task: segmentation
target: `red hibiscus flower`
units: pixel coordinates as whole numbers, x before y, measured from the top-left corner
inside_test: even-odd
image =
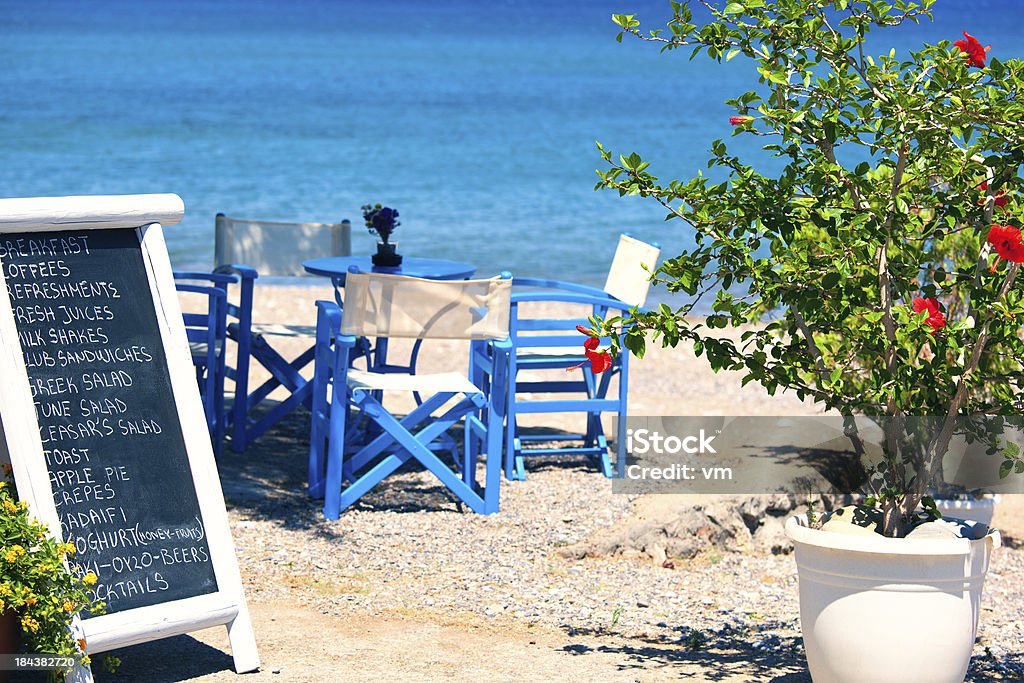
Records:
[[[594,336],[592,331],[586,328],[581,325],[577,325],[576,329],[583,334],[588,335],[588,337],[584,342],[584,352],[591,365],[592,372],[598,374],[610,369],[612,365],[612,360],[610,354],[606,351],[598,351],[596,350],[600,343],[598,337]],[[583,367],[586,363],[585,362],[565,369],[568,372]]]
[[[1016,227],[1009,225],[1003,226],[994,223],[990,229],[986,240],[993,246],[999,257],[1015,263],[1024,262],[1024,247],[1020,230]]]
[[[987,46],[983,48],[978,40],[963,30],[964,40],[958,40],[953,43],[958,48],[965,54],[970,65],[981,68],[985,66],[986,55],[987,51],[991,49],[991,45]]]
[[[1005,192],[1001,190],[994,197],[994,205],[1001,208],[1005,206],[1008,202]],[[988,187],[987,181],[983,181],[978,188],[983,191],[987,191]],[[988,200],[984,199],[979,204],[983,204]]]
[[[933,332],[946,326],[946,320],[944,315],[939,308],[939,302],[933,298],[927,298],[915,297],[912,302],[912,306],[915,313],[924,314],[925,320],[924,322],[932,328],[932,334]]]
[[[745,124],[754,120],[754,117],[750,116],[730,116],[729,119],[729,123],[734,126],[737,126]]]

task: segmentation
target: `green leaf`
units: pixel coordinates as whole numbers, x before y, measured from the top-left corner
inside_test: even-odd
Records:
[[[636,15],[618,14],[613,14],[612,17],[613,22],[625,29],[627,29],[639,26],[640,22],[635,19]]]
[[[942,519],[942,514],[937,508],[936,502],[932,496],[924,496],[921,501],[922,508],[928,512],[932,516],[937,519]]]
[[[625,346],[636,358],[641,359],[644,357],[646,344],[644,335],[631,333],[626,335],[623,341]]]
[[[999,475],[1000,479],[1006,478],[1011,472],[1014,466],[1014,461],[1010,460],[1005,460],[1001,465],[999,469]]]
[[[724,12],[726,14],[742,14],[745,10],[743,4],[736,2],[731,2],[726,5]]]
[[[738,48],[734,48],[727,53],[726,60],[727,62],[730,61],[742,51]]]

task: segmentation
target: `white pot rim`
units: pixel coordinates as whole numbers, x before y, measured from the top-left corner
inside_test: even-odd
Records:
[[[1001,537],[998,530],[990,528],[986,535],[979,539],[936,539],[890,538],[877,535],[851,535],[809,528],[806,515],[790,516],[785,525],[785,533],[795,543],[824,548],[885,555],[943,556],[971,554],[972,548],[980,544],[991,543],[993,549],[1001,546]]]

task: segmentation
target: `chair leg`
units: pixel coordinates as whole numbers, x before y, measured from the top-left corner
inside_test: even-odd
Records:
[[[487,436],[486,453],[486,465],[484,495],[484,514],[498,513],[499,509],[502,457],[502,428],[505,422],[505,412],[506,400],[505,393],[501,391],[490,391],[490,402],[487,412],[486,432]],[[505,386],[508,381],[506,365],[496,360],[493,377],[491,383],[492,388]]]
[[[618,422],[616,426],[616,477],[621,478],[625,477],[626,457],[626,441],[624,434],[626,426],[628,391],[628,356],[623,354],[619,376],[619,401]]]
[[[505,384],[506,389],[505,393],[506,397],[505,409],[506,413],[505,445],[504,460],[504,473],[507,480],[521,480],[526,478],[521,469],[517,472],[516,463],[519,453],[517,433],[518,429],[516,414],[516,387],[517,371],[514,354],[510,354]]]
[[[323,484],[324,488],[324,514],[327,519],[337,519],[341,510],[341,497],[342,475],[344,467],[344,441],[346,415],[345,406],[348,400],[348,392],[342,376],[340,388],[339,382],[335,381],[329,420],[326,464]]]
[[[224,388],[224,377],[222,369],[218,369],[217,375],[214,401],[214,417],[215,421],[213,446],[215,455],[219,455],[222,449],[225,432]]]
[[[313,388],[313,404],[311,424],[308,469],[308,495],[315,497],[323,496],[326,456],[325,449],[328,431],[324,428],[329,426],[329,407],[327,401],[327,389],[329,381],[330,366],[329,357],[323,358],[327,354],[326,349],[323,354],[318,354],[314,371]]]

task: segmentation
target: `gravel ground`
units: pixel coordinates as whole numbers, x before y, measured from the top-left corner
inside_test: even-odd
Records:
[[[550,661],[529,649],[508,679],[490,665],[483,674],[493,680],[550,680],[575,671],[579,680],[809,681],[800,640],[795,562],[791,555],[707,552],[691,560],[673,559],[671,569],[647,561],[619,558],[564,559],[557,549],[627,521],[633,501],[611,493],[610,483],[583,460],[549,459],[532,467],[527,481],[503,485],[501,514],[484,517],[465,512],[425,473],[402,472],[333,522],[324,521],[315,504],[302,493],[308,413],[300,412],[244,455],[222,455],[221,472],[241,570],[263,648],[264,672],[275,680],[356,680],[326,672],[359,664],[360,680],[468,680],[477,677],[481,651],[450,651],[448,643],[470,638],[492,654],[539,643]],[[968,681],[1024,681],[1024,548],[1024,500],[1005,495],[996,520],[1009,531],[1006,546],[994,554],[983,603],[982,624]],[[217,648],[226,649],[222,629],[127,649],[117,654],[126,662],[121,673],[100,680],[231,680],[230,661]],[[319,639],[329,632],[338,644],[320,655],[322,662],[310,670],[303,638]],[[171,665],[165,678],[155,677],[150,667],[155,658],[165,662],[174,648],[185,648],[186,671]],[[396,662],[394,652],[411,633],[419,634],[405,657]],[[430,666],[419,648],[439,629]]]
[[[526,482],[503,483],[500,514],[486,517],[462,511],[438,483],[419,471],[402,472],[333,522],[324,521],[315,502],[303,495],[309,414],[300,410],[240,456],[226,451],[219,461],[242,576],[256,625],[265,668],[250,679],[287,680],[673,680],[809,682],[799,631],[796,571],[793,556],[713,551],[663,566],[647,561],[612,557],[571,560],[559,555],[559,548],[628,521],[633,500],[611,492],[610,482],[583,460],[551,459],[533,464]],[[755,386],[740,390],[734,377],[712,374],[691,353],[654,351],[632,369],[631,403],[634,414],[785,414],[814,412],[813,408],[786,396],[769,400]],[[995,523],[1006,531],[1004,548],[995,552],[983,599],[982,623],[968,681],[1024,681],[1024,496],[1004,496]],[[122,672],[97,680],[234,680],[222,628],[121,650]],[[282,290],[263,298],[266,312],[294,305],[294,297],[325,298],[328,290]],[[425,368],[444,361],[451,350],[424,357]]]

